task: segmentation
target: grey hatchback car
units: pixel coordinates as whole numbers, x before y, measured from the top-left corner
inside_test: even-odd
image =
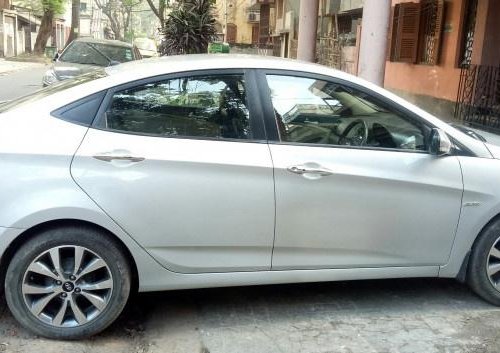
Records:
[[[103,68],[51,86],[30,96],[0,106],[0,272],[8,306],[19,322],[39,335],[61,339],[78,339],[102,331],[118,317],[132,291],[154,291],[209,287],[408,277],[439,277],[465,280],[483,299],[500,306],[500,149],[454,128],[380,87],[327,67],[283,59],[226,55],[195,55],[142,60]]]
[[[134,45],[116,40],[108,40],[83,37],[76,39],[69,44],[60,55],[57,54],[50,69],[45,72],[42,82],[44,87],[66,79],[75,77],[79,75],[99,68],[142,59],[140,52]]]

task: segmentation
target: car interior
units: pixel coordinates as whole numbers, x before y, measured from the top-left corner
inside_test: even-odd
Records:
[[[362,146],[381,148],[420,150],[426,150],[425,136],[427,132],[425,127],[416,122],[411,121],[407,118],[384,107],[380,103],[360,92],[348,89],[340,85],[316,80],[307,93],[312,94],[321,99],[321,103],[310,104],[310,98],[298,98],[297,103],[290,110],[283,114],[275,109],[279,133],[282,141],[298,143]],[[276,94],[273,98],[275,105],[279,106],[280,95]]]

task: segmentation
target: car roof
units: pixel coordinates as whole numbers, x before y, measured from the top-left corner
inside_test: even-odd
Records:
[[[130,81],[166,74],[190,71],[218,69],[271,69],[308,72],[311,73],[324,74],[348,80],[352,80],[354,77],[346,73],[320,65],[296,60],[273,57],[239,54],[194,54],[186,55],[167,56],[145,59],[137,61],[129,62],[106,68],[106,72],[111,76],[116,78],[120,77],[124,81]]]
[[[82,37],[74,40],[74,41],[81,42],[91,43],[102,44],[106,45],[123,47],[132,48],[133,46],[132,44],[116,40],[98,39],[97,39],[90,37]]]

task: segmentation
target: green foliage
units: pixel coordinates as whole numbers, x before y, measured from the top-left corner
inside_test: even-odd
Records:
[[[49,11],[53,12],[55,14],[60,14],[64,13],[65,2],[67,1],[63,0],[41,0],[42,6],[44,10],[44,12]]]
[[[60,14],[64,13],[64,11],[66,0],[17,0],[13,2],[14,4],[31,10],[38,15],[42,16],[44,12],[50,11],[55,14]]]
[[[217,38],[216,22],[214,14],[213,0],[183,0],[174,8],[166,20],[163,29],[164,41],[162,51],[163,55],[207,53],[208,44]]]

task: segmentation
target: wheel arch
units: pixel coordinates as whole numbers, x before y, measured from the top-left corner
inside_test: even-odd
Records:
[[[456,277],[457,280],[465,284],[467,277],[468,269],[470,261],[470,255],[484,231],[492,224],[500,221],[500,212],[491,218],[483,226],[480,230],[476,235],[473,240],[470,247],[464,257],[462,261],[462,265],[460,266],[460,270]]]
[[[77,226],[89,228],[100,232],[114,242],[122,251],[129,264],[132,275],[131,282],[131,293],[135,293],[138,291],[139,283],[139,277],[137,264],[130,250],[122,240],[118,236],[108,229],[98,224],[89,221],[78,219],[55,219],[36,224],[20,233],[7,247],[1,256],[0,261],[0,292],[4,290],[5,275],[10,262],[15,254],[18,248],[32,237],[41,232],[51,229],[64,227]]]

